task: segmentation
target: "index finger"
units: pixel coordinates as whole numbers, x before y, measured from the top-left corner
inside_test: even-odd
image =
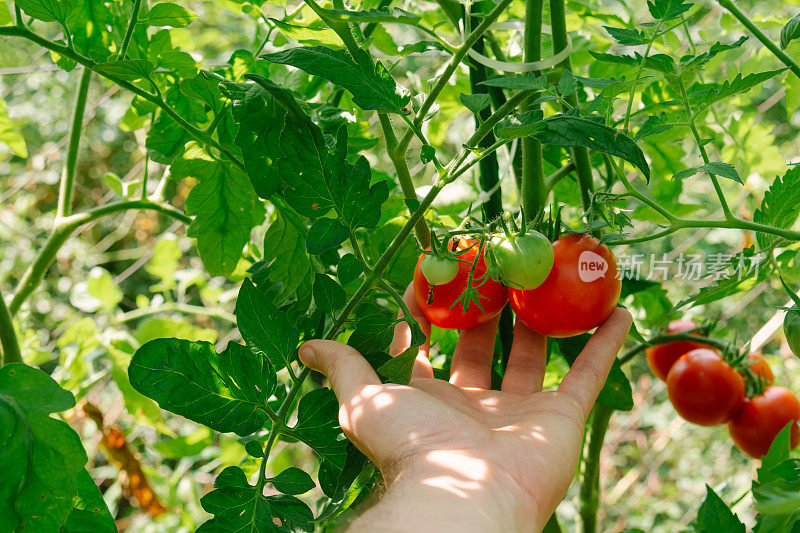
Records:
[[[408,307],[412,318],[418,322],[425,336],[425,341],[419,350],[412,372],[412,378],[433,378],[433,371],[429,360],[431,325],[417,304],[412,281],[407,288],[403,296],[403,300]],[[404,352],[411,344],[411,329],[406,321],[396,323],[389,354],[394,357]],[[403,309],[398,312],[398,318],[403,318]]]
[[[600,391],[604,385],[616,357],[629,331],[632,321],[630,313],[625,308],[616,308],[612,314],[597,330],[591,337],[584,348],[574,362],[569,371],[562,381],[558,390],[575,398],[581,406],[586,417],[594,404]]]

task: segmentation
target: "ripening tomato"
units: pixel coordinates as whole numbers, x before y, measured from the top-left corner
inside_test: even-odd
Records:
[[[417,264],[414,275],[414,288],[416,301],[423,313],[433,325],[447,329],[470,329],[488,321],[500,313],[507,301],[508,290],[504,285],[489,278],[485,280],[481,279],[486,273],[487,268],[484,259],[482,249],[473,276],[472,286],[479,295],[480,308],[474,301],[470,302],[468,309],[464,313],[461,302],[457,301],[466,288],[471,265],[477,254],[478,241],[463,239],[459,239],[457,249],[466,249],[472,247],[459,256],[458,271],[453,279],[447,283],[436,285],[429,283],[422,271],[421,264],[428,255],[422,254]]]
[[[669,371],[666,381],[668,396],[679,415],[689,422],[705,426],[713,426],[725,423],[737,412],[745,398],[745,379],[715,351],[707,348],[699,348],[691,351],[679,358]]]
[[[794,310],[787,312],[784,319],[783,328],[787,343],[792,352],[800,358],[800,312]]]
[[[729,433],[738,448],[752,457],[759,458],[765,455],[778,433],[788,424],[793,421],[793,425],[790,438],[791,448],[795,448],[800,442],[800,431],[797,423],[800,419],[800,400],[790,391],[782,387],[770,386],[761,394],[745,400],[742,406],[728,424]]]
[[[749,364],[750,370],[756,375],[761,377],[766,381],[767,385],[772,385],[774,382],[774,376],[769,365],[763,356],[763,355],[757,352],[751,352],[748,356],[746,363]]]
[[[702,348],[707,348],[708,346],[698,342],[688,341],[676,341],[650,347],[646,351],[646,358],[651,371],[655,376],[665,382],[668,373],[673,364],[683,355],[695,349]],[[671,321],[665,334],[676,334],[696,328],[697,326],[694,322],[686,320]]]
[[[569,234],[553,242],[554,264],[546,280],[538,287],[531,290],[511,289],[509,295],[512,308],[520,320],[531,329],[544,335],[554,337],[569,337],[591,330],[603,322],[610,316],[619,300],[621,285],[615,256],[606,245],[600,245],[598,240],[587,234]]]

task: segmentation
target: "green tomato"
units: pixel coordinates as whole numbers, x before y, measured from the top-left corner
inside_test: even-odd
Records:
[[[455,278],[459,270],[458,262],[449,258],[441,258],[427,254],[422,260],[420,266],[423,274],[431,285],[440,285],[447,284]]]
[[[788,311],[785,317],[783,327],[787,343],[792,351],[796,356],[800,357],[800,312],[796,311]]]
[[[534,289],[543,283],[552,269],[554,261],[554,250],[548,239],[539,232],[532,231],[522,235],[518,236],[511,240],[503,236],[493,239],[490,246],[491,250],[490,256],[496,265],[503,280],[513,287],[528,290]]]

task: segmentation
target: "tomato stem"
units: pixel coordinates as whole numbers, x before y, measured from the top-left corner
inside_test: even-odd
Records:
[[[597,531],[597,513],[599,506],[599,476],[601,452],[613,409],[600,404],[596,404],[590,416],[590,424],[587,435],[588,442],[584,456],[583,465],[583,476],[580,491],[580,515],[582,520],[584,533],[593,533]]]
[[[6,304],[1,290],[0,293],[0,346],[2,346],[2,358],[0,358],[0,366],[10,363],[22,363],[20,348],[12,320],[12,316]]]
[[[533,220],[539,211],[543,210],[546,199],[543,166],[541,141],[529,135],[521,140],[522,148],[522,188],[521,192],[522,208],[525,215]],[[526,4],[523,61],[528,62],[534,62],[541,60],[541,37],[543,0],[528,0]],[[541,108],[540,104],[525,104],[519,106],[522,112]],[[537,77],[540,71],[533,71],[527,74],[531,77]]]

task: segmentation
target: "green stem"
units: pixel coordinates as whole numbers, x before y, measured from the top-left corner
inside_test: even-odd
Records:
[[[73,117],[68,145],[66,160],[60,183],[56,219],[71,215],[75,177],[76,179],[77,161],[81,136],[83,129],[83,121],[92,70],[84,67],[76,96],[73,112]]]
[[[0,358],[0,365],[11,363],[21,363],[22,359],[18,341],[12,320],[12,316],[5,302],[2,292],[0,290],[0,344],[2,347],[2,358]]]
[[[583,462],[583,474],[580,492],[580,512],[584,533],[595,533],[597,529],[597,513],[599,506],[599,479],[600,457],[606,432],[608,428],[613,409],[596,403],[591,415],[591,419],[588,433],[586,449]]]
[[[562,529],[558,520],[557,514],[554,512],[550,517],[544,527],[541,533],[562,533]]]
[[[645,67],[646,60],[651,50],[652,46],[661,27],[662,21],[659,21],[652,36],[649,40],[644,54],[640,62],[630,90],[624,121],[623,132],[627,135],[628,133],[629,125],[635,93],[637,86]]]
[[[732,0],[719,0],[719,4],[726,9],[743,25],[771,52],[795,74],[800,79],[800,65],[796,62],[782,50],[759,28],[752,21]]]
[[[404,154],[398,152],[398,141],[395,135],[389,116],[384,113],[379,113],[379,118],[385,139],[387,152],[397,173],[397,177],[403,193],[406,200],[419,201],[416,192]],[[415,228],[415,234],[420,246],[424,249],[430,245],[430,229],[424,219],[420,219]]]
[[[219,319],[228,322],[232,324],[236,324],[236,319],[234,315],[221,309],[210,308],[194,305],[171,302],[156,306],[138,309],[123,314],[116,319],[116,323],[122,323],[138,319],[147,316],[164,313],[171,313],[176,312],[191,315],[206,316]]]
[[[581,193],[581,200],[584,213],[590,209],[592,193],[594,189],[591,160],[588,149],[582,146],[571,148],[572,159],[574,163]],[[550,0],[551,21],[554,55],[565,49],[569,43],[566,25],[565,4],[564,0]],[[564,97],[567,105],[561,109],[578,107],[577,94],[572,94]],[[572,73],[572,65],[569,55],[557,66]]]
[[[82,225],[93,221],[110,214],[131,209],[145,209],[157,211],[189,225],[192,219],[173,207],[165,204],[161,204],[145,200],[131,200],[112,203],[97,207],[83,213],[59,219],[50,236],[33,263],[29,267],[18,284],[9,306],[9,311],[12,316],[16,314],[20,307],[40,284],[46,272],[52,263],[58,251],[70,236]]]
[[[443,73],[438,78],[437,82],[424,101],[414,121],[415,126],[419,127],[428,113],[441,92],[448,84],[450,79],[470,49],[475,43],[490,27],[513,0],[501,0],[490,13],[485,16],[479,26],[467,36],[462,45],[455,51]],[[409,129],[400,141],[398,148],[400,152],[405,153],[414,135],[413,131]]]
[[[543,210],[546,199],[545,192],[546,187],[542,161],[542,148],[539,140],[530,136],[522,139],[522,182],[521,201],[523,211],[528,220],[534,220],[539,212]],[[528,0],[526,4],[523,61],[528,62],[540,61],[541,57],[541,36],[543,0]],[[526,111],[540,108],[539,104],[521,106],[521,111]],[[529,76],[536,76],[537,72],[530,72]]]
[[[24,22],[22,16],[22,12],[19,6],[18,6],[15,1],[14,5],[15,17],[15,23],[18,27],[23,28],[25,27]]]
[[[103,77],[115,83],[121,87],[153,103],[160,108],[197,141],[203,144],[213,147],[241,169],[245,170],[243,163],[232,153],[211,136],[196,126],[192,125],[158,95],[149,92],[133,84],[105,71],[98,73]],[[8,26],[0,26],[0,36],[11,36],[24,38],[61,55],[73,60],[87,68],[94,70],[97,65],[95,61],[78,53],[70,48],[50,41],[24,28]]]
[[[116,60],[124,60],[131,40],[134,29],[138,21],[138,15],[141,5],[141,0],[134,0],[133,8],[131,13],[131,17],[126,30],[120,50]]]
[[[682,78],[677,75],[677,80],[687,117],[688,123],[700,151],[702,159],[706,165],[711,163],[695,123],[695,120],[688,102],[688,98]],[[731,221],[734,217],[730,210],[718,180],[713,173],[706,171],[713,185],[721,205],[725,218]]]
[[[621,365],[627,363],[640,353],[644,351],[650,346],[668,343],[678,341],[690,341],[709,345],[717,348],[723,351],[730,347],[730,342],[723,339],[718,339],[710,337],[706,337],[688,333],[670,334],[658,335],[650,338],[646,344],[641,344],[631,349],[618,358]]]

